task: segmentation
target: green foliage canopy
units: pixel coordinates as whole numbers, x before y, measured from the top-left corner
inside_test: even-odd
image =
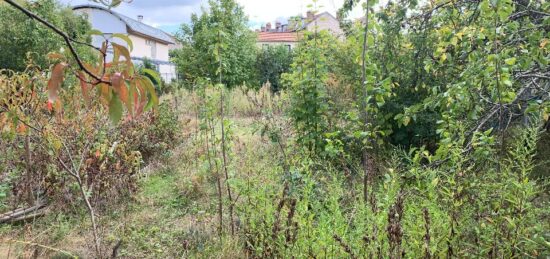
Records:
[[[278,46],[274,47],[270,47],[266,49],[259,51],[256,62],[256,67],[259,79],[261,84],[265,83],[269,81],[271,86],[271,91],[276,92],[282,90],[283,86],[280,79],[282,74],[288,72],[292,63],[293,56],[293,52],[284,46]]]
[[[183,44],[182,48],[171,52],[172,60],[176,63],[178,72],[183,75],[186,85],[192,85],[198,78],[208,78],[212,80],[221,72],[223,73],[223,82],[227,87],[231,88],[245,84],[253,84],[255,80],[255,71],[254,67],[256,56],[255,34],[247,26],[247,19],[242,7],[233,0],[209,0],[209,10],[204,9],[201,17],[193,13],[190,25],[184,24],[177,34],[177,40]],[[218,43],[222,44],[220,53],[222,62],[222,67],[220,72],[218,61]]]
[[[62,38],[54,32],[36,21],[31,19],[21,12],[4,3],[0,3],[0,43],[0,49],[3,53],[0,57],[0,68],[21,71],[25,70],[28,58],[33,60],[33,63],[43,68],[47,68],[50,64],[47,58],[47,54],[51,52],[59,52],[62,48],[67,49]],[[90,40],[88,33],[92,28],[85,17],[74,14],[70,8],[61,4],[54,0],[44,0],[42,1],[24,1],[23,4],[27,9],[50,22],[71,37],[82,42],[89,42]],[[85,58],[90,56],[91,51],[89,47],[81,45],[77,47],[80,54]]]
[[[334,38],[326,31],[319,31],[321,32],[306,33],[304,39],[300,44],[290,72],[283,75],[284,80],[289,86],[291,94],[291,100],[290,115],[294,123],[298,136],[298,142],[304,146],[310,151],[322,151],[326,145],[324,135],[327,131],[328,124],[328,110],[326,82],[329,75],[329,65],[328,54],[336,47]]]

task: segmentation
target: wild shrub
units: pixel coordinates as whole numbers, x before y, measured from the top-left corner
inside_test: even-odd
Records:
[[[181,138],[180,133],[182,129],[176,114],[170,104],[166,103],[162,103],[156,111],[149,112],[143,116],[135,119],[126,121],[120,124],[117,130],[121,133],[117,136],[124,140],[132,149],[140,152],[145,161],[149,161],[153,158],[160,156],[175,146]]]
[[[48,97],[43,91],[46,80],[42,74],[37,72],[15,73],[5,71],[0,76],[0,116],[2,135],[0,139],[0,149],[4,155],[0,160],[2,171],[2,203],[4,208],[16,208],[21,206],[34,204],[37,200],[46,200],[52,205],[65,209],[69,209],[82,199],[73,178],[66,170],[79,165],[79,173],[85,187],[90,190],[90,199],[93,204],[103,208],[116,201],[128,197],[136,191],[138,174],[145,158],[149,159],[153,155],[164,152],[176,142],[178,124],[174,114],[168,107],[164,106],[156,112],[150,112],[134,121],[115,126],[103,115],[103,107],[98,101],[82,102],[77,98],[81,94],[78,88],[68,87],[61,96],[63,103],[57,102],[51,109],[46,105]],[[136,125],[133,129],[126,125]]]
[[[329,123],[327,98],[326,93],[326,81],[328,78],[328,53],[333,46],[334,39],[325,31],[306,34],[306,40],[302,41],[297,51],[292,68],[290,73],[283,75],[289,87],[291,102],[289,110],[289,114],[293,121],[293,124],[296,129],[298,143],[306,147],[312,153],[319,152],[323,152],[325,145],[324,135],[327,131]]]
[[[298,257],[370,257],[389,256],[393,258],[410,257],[519,257],[548,255],[543,235],[549,224],[541,222],[545,216],[544,207],[548,205],[535,200],[541,190],[537,183],[528,177],[534,166],[535,144],[539,136],[539,124],[534,122],[533,126],[521,131],[518,140],[509,147],[500,171],[496,170],[495,157],[499,155],[499,151],[491,148],[491,141],[477,146],[477,153],[469,157],[462,156],[464,150],[458,145],[453,147],[448,161],[435,168],[426,167],[423,161],[433,159],[424,149],[409,153],[394,153],[393,158],[396,162],[387,164],[381,177],[373,187],[374,204],[363,202],[360,186],[351,185],[341,174],[327,163],[319,162],[302,157],[297,159],[289,172],[270,172],[277,185],[264,185],[253,182],[254,191],[242,191],[246,196],[242,206],[243,237],[246,241],[246,250],[254,257],[286,257],[292,255]]]
[[[293,57],[293,52],[288,47],[282,46],[274,46],[276,47],[271,47],[258,51],[256,59],[256,74],[257,72],[259,81],[258,88],[269,82],[270,88],[272,92],[278,92],[282,90],[284,85],[281,82],[281,75],[288,72],[292,63]]]

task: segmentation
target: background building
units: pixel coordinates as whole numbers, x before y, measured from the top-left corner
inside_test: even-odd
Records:
[[[72,8],[74,10],[86,14],[93,28],[102,32],[106,38],[116,43],[127,47],[127,43],[121,39],[115,38],[110,39],[111,35],[115,33],[125,34],[129,37],[133,44],[133,48],[130,54],[134,64],[139,65],[146,59],[150,60],[155,66],[161,77],[167,82],[177,79],[177,76],[175,64],[171,63],[169,59],[169,50],[177,46],[173,36],[161,30],[148,25],[142,22],[143,16],[138,16],[136,20],[100,6],[90,5],[79,5]],[[94,34],[92,44],[97,47],[100,47],[105,38]],[[112,49],[110,53],[112,56]]]
[[[299,16],[290,18],[288,23],[284,24],[280,22],[276,22],[274,27],[272,23],[268,23],[259,30],[257,31],[258,35],[257,43],[259,47],[266,48],[275,45],[282,45],[287,46],[290,50],[296,47],[300,40],[302,31],[315,31],[316,29],[319,31],[324,30],[328,31],[337,38],[341,39],[345,39],[344,31],[341,29],[339,21],[331,14],[327,12],[316,14],[308,11],[306,17]]]

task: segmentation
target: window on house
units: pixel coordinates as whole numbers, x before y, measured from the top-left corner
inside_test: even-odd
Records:
[[[289,45],[285,45],[290,53],[290,50],[291,52],[292,46],[288,44]]]
[[[152,40],[146,40],[146,45],[149,46],[150,46],[151,50],[151,57],[152,59],[156,59],[156,42]]]

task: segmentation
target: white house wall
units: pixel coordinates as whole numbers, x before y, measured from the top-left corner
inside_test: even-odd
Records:
[[[289,46],[292,48],[290,49],[295,49],[297,47],[298,43],[294,42],[257,42],[257,46],[258,48],[263,49],[265,44],[266,45],[269,47],[284,46]]]
[[[164,81],[169,83],[170,82],[177,79],[176,76],[177,75],[176,70],[176,66],[173,64],[162,64],[160,65],[159,66],[159,71],[158,71],[160,75],[163,79]]]
[[[147,58],[152,60],[169,62],[169,54],[170,46],[159,42],[153,39],[144,37],[140,35],[129,34],[126,23],[124,22],[114,15],[104,10],[87,8],[83,9],[79,9],[76,11],[87,15],[93,29],[101,31],[110,41],[126,47],[128,47],[126,42],[119,38],[111,38],[109,34],[118,33],[127,35],[132,42],[133,48],[130,54],[133,58],[139,58],[133,62],[140,65],[141,61],[138,59]],[[174,64],[164,64],[161,62],[157,67],[161,76],[166,82],[170,82],[174,79],[176,79],[176,69]],[[105,37],[94,35],[92,38],[92,44],[97,47],[101,47]],[[153,58],[151,45],[147,45],[147,40],[152,40],[156,46],[156,56]],[[110,53],[107,56],[107,60],[112,60],[112,49],[108,49]]]
[[[150,45],[147,45],[146,40],[150,40],[143,37],[135,35],[130,35],[129,37],[133,44],[133,50],[130,54],[134,57],[146,58],[158,60],[163,61],[169,61],[169,46],[155,41],[156,47],[156,57],[152,57],[152,49]]]
[[[93,9],[80,9],[78,11],[86,14],[93,28],[100,31],[105,34],[109,34],[118,33],[127,34],[126,24],[117,17],[116,17],[111,14],[101,10]],[[94,35],[92,38],[92,44],[97,47],[100,47],[104,40],[104,37]],[[122,40],[118,39],[114,39],[111,41],[124,46],[127,46],[126,42]]]
[[[338,20],[334,18],[334,17],[327,13],[322,13],[316,20],[316,22],[312,22],[307,26],[307,30],[310,31],[315,31],[315,26],[317,26],[317,30],[321,31],[322,30],[327,30],[337,37],[343,37],[344,33],[340,26]]]
[[[87,9],[85,10],[89,17],[93,28],[98,30],[104,33],[127,33],[126,28],[126,24],[117,17],[109,13],[102,10],[92,9]]]
[[[157,59],[160,60],[164,61],[168,61],[170,60],[169,53],[170,49],[169,45],[165,44],[157,43]]]

